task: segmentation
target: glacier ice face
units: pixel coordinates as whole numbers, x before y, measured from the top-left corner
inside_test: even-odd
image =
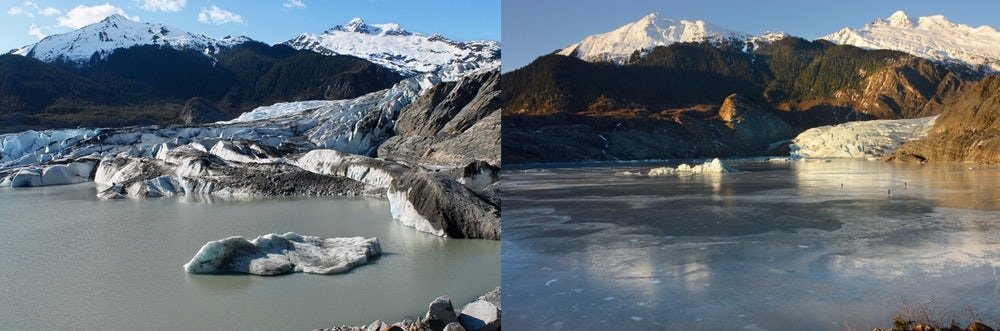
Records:
[[[135,157],[123,154],[102,159],[94,175],[94,180],[98,185],[98,196],[105,199],[118,198],[141,198],[179,195],[228,197],[233,198],[270,196],[363,195],[379,194],[380,189],[345,176],[336,176],[319,174],[302,169],[283,158],[276,157],[277,162],[244,162],[227,160],[206,150],[199,143],[190,143],[158,153],[159,158]],[[233,159],[243,159],[252,157],[230,151],[234,154]]]
[[[916,23],[902,11],[897,11],[887,19],[879,19],[861,28],[845,28],[820,38],[839,44],[846,44],[871,49],[887,49],[900,51],[928,59],[947,62],[956,62],[996,72],[1000,70],[1000,31],[988,26],[973,27],[952,22],[940,15],[920,17],[916,19]]]
[[[499,239],[499,169],[485,162],[475,162],[466,167],[424,165],[370,157],[394,132],[395,122],[401,109],[426,90],[441,82],[437,76],[429,74],[409,78],[388,89],[350,100],[285,103],[259,108],[231,121],[194,125],[36,131],[0,135],[0,185],[39,186],[92,180],[97,184],[98,197],[106,199],[163,197],[176,195],[235,199],[278,196],[388,196],[394,217],[405,224],[436,235],[463,238]]]
[[[280,235],[272,233],[250,240],[237,236],[206,243],[189,262],[182,267],[189,273],[242,273],[269,276],[298,272],[321,274],[330,274],[345,273],[358,266],[366,264],[371,260],[381,255],[382,251],[377,238],[352,237],[348,238],[323,238],[312,236],[305,236],[290,232]]]
[[[65,162],[84,157],[98,158],[123,154],[132,157],[164,158],[169,150],[178,146],[196,143],[224,160],[242,162],[280,162],[272,152],[279,150],[288,153],[295,151],[302,152],[318,148],[327,148],[353,154],[370,155],[393,134],[393,127],[400,110],[425,90],[440,82],[435,75],[422,75],[404,80],[389,89],[348,100],[283,103],[259,108],[231,121],[199,125],[159,127],[155,126],[106,129],[69,129],[25,132],[0,135],[0,175],[18,168],[51,162]],[[233,146],[233,141],[253,141],[252,145]]]
[[[98,160],[94,159],[81,159],[77,161],[61,164],[34,165],[22,168],[12,171],[7,175],[0,179],[0,185],[14,187],[32,187],[81,183],[89,181],[94,171]]]
[[[318,149],[310,151],[295,159],[292,163],[304,170],[323,175],[334,175],[349,178],[379,188],[388,188],[392,179],[400,175],[410,168],[406,166],[395,162],[380,159],[344,153],[334,150]]]
[[[433,172],[421,169],[413,169],[393,179],[386,193],[393,218],[420,231],[442,236],[457,238],[490,239],[499,240],[501,236],[500,219],[500,206],[472,191],[460,183],[441,172]]]
[[[934,126],[937,116],[923,118],[894,120],[876,120],[851,122],[837,125],[817,127],[805,131],[794,138],[790,147],[792,156],[798,158],[854,158],[877,159],[891,154],[905,142],[922,138],[926,136]]]

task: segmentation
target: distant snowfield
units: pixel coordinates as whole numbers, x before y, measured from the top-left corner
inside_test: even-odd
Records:
[[[925,137],[933,127],[938,116],[916,119],[886,120],[879,120],[852,122],[836,125],[813,128],[805,131],[794,138],[791,147],[793,157],[804,158],[850,158],[879,159],[893,152],[906,142]]]
[[[901,51],[917,56],[938,61],[957,62],[973,66],[982,66],[986,69],[1000,72],[1000,31],[988,26],[973,27],[966,25],[952,22],[940,15],[918,17],[915,25],[907,14],[898,10],[887,19],[879,19],[858,29],[846,27],[836,32],[819,38],[840,44],[847,44],[869,49],[887,49]]]
[[[320,34],[306,33],[284,43],[296,49],[306,49],[327,55],[341,54],[359,57],[408,75],[436,72],[445,80],[450,81],[472,73],[500,68],[500,43],[493,41],[472,41],[464,42],[452,40],[439,35],[428,35],[407,31],[395,23],[377,24],[366,24],[361,18],[355,18],[344,25],[338,25]]]
[[[177,49],[188,49],[200,52],[211,57],[223,49],[249,41],[248,37],[227,37],[220,39],[211,38],[204,35],[187,32],[161,24],[136,22],[117,14],[109,16],[98,22],[67,33],[49,36],[36,43],[11,51],[14,54],[33,57],[45,62],[65,61],[76,63],[84,63],[90,61],[95,54],[102,59],[107,57],[116,50],[141,45],[158,45],[167,46]]]
[[[588,36],[584,40],[560,50],[557,54],[568,56],[575,56],[586,61],[596,62],[605,61],[620,64],[626,63],[634,51],[642,51],[650,49],[656,46],[666,46],[674,43],[687,42],[710,42],[719,43],[727,41],[752,42],[771,41],[781,39],[787,35],[783,33],[768,33],[758,36],[731,30],[714,25],[701,20],[681,20],[663,17],[656,13],[652,13],[635,22],[627,24],[610,32]]]

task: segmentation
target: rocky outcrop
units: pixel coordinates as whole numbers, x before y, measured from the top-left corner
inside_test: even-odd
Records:
[[[466,77],[456,82],[441,83],[417,98],[400,112],[399,118],[395,125],[396,134],[379,147],[378,152],[379,157],[405,160],[418,163],[459,165],[478,160],[483,160],[496,164],[500,161],[500,116],[501,104],[498,99],[499,91],[499,71],[490,71]]]
[[[964,90],[969,83],[954,72],[939,64],[914,57],[901,57],[886,62],[885,67],[871,73],[858,88],[844,89],[835,93],[829,102],[835,104],[843,104],[880,119],[898,119],[927,117],[941,113],[944,103]]]
[[[178,115],[179,119],[185,124],[195,124],[210,123],[220,121],[227,120],[233,117],[218,108],[210,101],[200,97],[196,97],[188,100]]]
[[[318,329],[314,331],[433,331],[456,330],[479,331],[496,331],[501,330],[501,319],[500,288],[498,287],[466,305],[459,310],[455,309],[449,297],[445,296],[438,297],[430,303],[427,311],[420,320],[416,321],[407,320],[391,324],[376,320],[367,326],[341,326],[324,329]]]
[[[906,143],[887,159],[897,161],[920,162],[965,162],[987,164],[1000,164],[1000,77],[992,76],[984,80],[946,105],[945,109],[936,121],[933,128],[925,138]]]
[[[192,273],[242,273],[269,276],[298,272],[321,274],[333,274],[346,272],[381,255],[382,251],[377,238],[354,237],[350,238],[323,238],[312,236],[305,236],[290,232],[280,235],[271,233],[251,240],[236,236],[216,241],[211,241],[204,245],[190,261],[183,266],[185,271]]]
[[[443,173],[418,169],[414,169],[392,180],[387,192],[393,217],[407,225],[428,233],[456,238],[486,239],[499,240],[501,236],[500,221],[500,206],[485,198]]]
[[[773,113],[762,109],[737,93],[727,97],[723,102],[719,110],[719,118],[732,132],[732,142],[740,149],[754,150],[763,152],[774,142],[794,136],[798,131]]]

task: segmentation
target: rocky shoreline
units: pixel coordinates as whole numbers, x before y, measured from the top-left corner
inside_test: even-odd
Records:
[[[497,287],[464,306],[460,309],[456,310],[448,296],[440,296],[429,304],[427,312],[418,320],[405,320],[389,324],[379,320],[374,321],[366,326],[348,326],[344,325],[330,328],[318,329],[313,331],[497,331],[501,329],[501,289]]]

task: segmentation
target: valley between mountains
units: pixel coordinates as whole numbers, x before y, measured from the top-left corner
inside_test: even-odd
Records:
[[[504,163],[565,162],[790,155],[795,137],[809,129],[858,121],[919,119],[940,115],[944,118],[964,117],[965,122],[939,121],[932,132],[976,131],[961,141],[936,139],[942,149],[967,151],[984,142],[969,120],[990,123],[996,108],[982,97],[996,73],[995,64],[999,58],[995,41],[1000,34],[990,27],[970,27],[939,16],[912,18],[898,11],[886,19],[878,19],[860,28],[848,28],[812,41],[778,31],[753,36],[699,20],[677,20],[654,13],[609,32],[594,35],[503,75],[504,124]],[[974,152],[947,152],[961,156],[944,157],[923,147],[920,151],[895,160],[994,162]],[[560,146],[555,151],[538,146]],[[867,142],[840,142],[860,146]],[[969,108],[982,109],[970,114]]]

